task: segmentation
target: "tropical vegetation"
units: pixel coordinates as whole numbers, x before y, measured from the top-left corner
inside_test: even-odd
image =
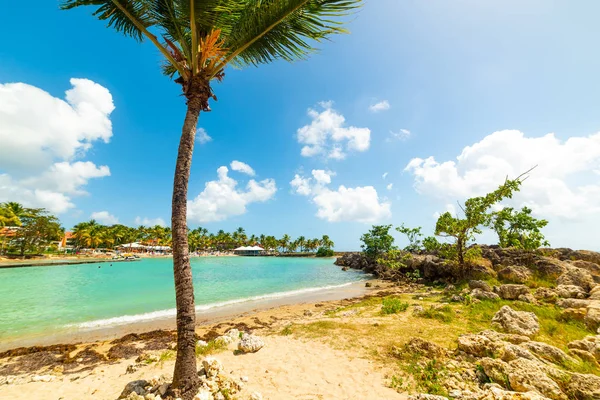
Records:
[[[456,267],[457,275],[464,275],[471,262],[481,257],[481,249],[475,242],[477,235],[482,234],[484,228],[490,229],[498,235],[498,246],[505,248],[509,247],[530,251],[549,245],[541,230],[547,225],[549,221],[533,218],[531,209],[526,206],[519,210],[499,204],[505,199],[509,199],[520,190],[525,174],[513,179],[508,179],[495,190],[485,195],[468,199],[460,207],[463,215],[456,215],[446,212],[439,216],[435,226],[434,235],[426,237],[422,234],[421,227],[411,228],[403,224],[395,229],[407,237],[409,244],[401,251],[394,244],[395,239],[390,232],[392,225],[384,225],[374,226],[361,237],[363,253],[368,258],[392,269],[397,269],[403,265],[408,252],[425,252],[434,253],[446,260],[447,263]]]
[[[5,230],[0,232],[0,239],[3,243],[2,250],[17,252],[22,255],[26,253],[38,254],[49,249],[57,249],[50,243],[61,241],[65,233],[57,218],[43,209],[26,208],[15,202],[0,203],[0,212]],[[301,236],[294,240],[287,233],[280,238],[270,235],[248,235],[242,226],[231,232],[221,230],[211,234],[206,228],[187,229],[189,252],[229,251],[241,246],[259,246],[270,252],[289,253],[314,253],[320,251],[319,256],[332,256],[334,243],[327,234],[319,238],[308,238]],[[171,228],[159,225],[131,227],[120,224],[104,225],[93,219],[75,224],[71,234],[70,245],[75,249],[114,249],[121,245],[135,242],[155,246],[171,246],[173,239]]]

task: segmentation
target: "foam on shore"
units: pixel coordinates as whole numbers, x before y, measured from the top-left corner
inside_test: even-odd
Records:
[[[167,318],[171,318],[176,316],[176,310],[175,308],[134,315],[128,315],[67,325],[70,328],[86,329],[87,330],[110,327],[130,324],[138,322],[155,320]],[[263,300],[277,299],[325,290],[336,289],[349,286],[357,282],[349,282],[338,285],[333,285],[300,289],[283,292],[279,292],[236,299],[196,306],[196,312],[201,312],[213,309],[237,304]]]

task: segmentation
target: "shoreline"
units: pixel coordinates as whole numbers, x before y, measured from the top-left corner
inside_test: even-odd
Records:
[[[123,262],[139,261],[147,258],[151,259],[160,258],[172,258],[172,255],[147,255],[143,254],[138,258],[134,260],[115,259],[109,258],[90,257],[88,258],[84,257],[52,258],[25,260],[0,258],[0,269],[35,267],[62,266],[77,265],[85,264]],[[191,256],[190,258],[202,258],[206,257],[210,258],[215,257],[240,257],[239,255],[231,254],[214,255],[208,254],[204,255]],[[272,257],[291,258],[295,257],[302,258],[315,258],[315,255],[295,255],[262,256],[260,257]],[[339,256],[333,256],[331,257],[320,257],[323,259],[334,259]]]
[[[344,286],[329,288],[318,288],[314,291],[262,299],[243,301],[198,311],[196,313],[196,329],[253,315],[266,311],[276,311],[289,307],[296,307],[319,303],[361,298],[373,291],[381,289],[364,287],[366,282],[371,282],[374,287],[376,282],[381,285],[381,281],[372,279],[353,282]],[[4,341],[0,341],[0,352],[26,347],[89,343],[113,340],[131,334],[137,334],[159,330],[172,331],[176,329],[175,316],[170,316],[147,320],[117,324],[110,326],[89,328],[72,332],[62,332],[19,339],[11,339]]]

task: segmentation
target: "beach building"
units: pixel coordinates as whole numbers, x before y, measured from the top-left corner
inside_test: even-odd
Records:
[[[234,254],[242,256],[258,256],[263,254],[264,253],[264,249],[259,246],[242,246],[233,250]]]

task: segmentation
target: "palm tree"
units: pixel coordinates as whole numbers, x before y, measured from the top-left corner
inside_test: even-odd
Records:
[[[139,41],[145,38],[151,41],[166,59],[163,72],[170,77],[177,75],[175,82],[181,85],[188,106],[180,141],[175,171],[172,202],[173,255],[177,313],[177,354],[172,387],[179,390],[184,400],[194,397],[198,383],[195,354],[195,314],[192,276],[188,253],[186,213],[188,183],[198,119],[201,111],[210,111],[209,100],[216,99],[211,87],[212,80],[222,81],[227,65],[241,66],[265,64],[277,59],[291,61],[304,58],[315,50],[307,40],[322,40],[332,34],[346,32],[341,23],[333,18],[346,15],[361,4],[361,0],[115,0],[62,0],[62,9],[69,9],[88,5],[97,6],[94,15],[118,31]]]
[[[323,235],[320,241],[321,246],[327,249],[331,249],[334,245],[334,243],[330,238],[328,235]]]
[[[306,238],[303,236],[299,236],[297,240],[297,243],[300,248],[300,252],[302,252],[304,251],[304,247],[306,243]]]
[[[287,252],[289,245],[291,241],[291,237],[287,234],[284,234],[282,238],[279,241],[279,246],[281,247],[282,251],[283,252]]]

